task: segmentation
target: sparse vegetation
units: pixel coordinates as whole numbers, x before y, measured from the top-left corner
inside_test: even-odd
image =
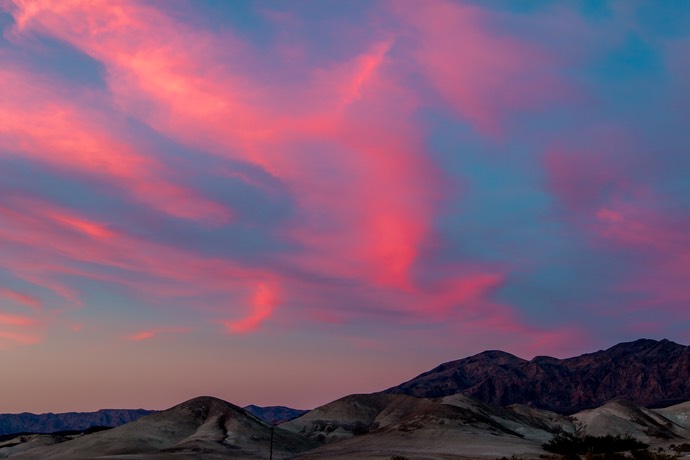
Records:
[[[614,436],[610,435],[602,436],[577,436],[567,433],[556,434],[549,442],[542,445],[545,450],[565,456],[592,454],[611,454],[628,451],[646,449],[648,445],[630,436]],[[602,460],[618,460],[619,457],[613,456],[611,457],[601,457]]]
[[[596,454],[588,454],[585,456],[585,460],[630,460],[624,454],[617,452],[608,452],[610,453]],[[575,458],[579,459],[579,456],[575,456]]]
[[[540,459],[545,460],[679,460],[681,451],[679,449],[686,448],[686,452],[690,452],[690,444],[684,444],[681,446],[670,445],[670,449],[676,453],[674,454],[667,453],[663,447],[658,447],[656,451],[651,451],[646,448],[642,449],[631,449],[627,454],[622,451],[598,453],[589,452],[582,454],[572,452],[555,455],[540,455]],[[608,438],[603,440],[604,444],[608,441],[610,446],[611,438],[619,438],[627,441],[630,437],[623,437],[605,436],[599,438]],[[519,460],[521,459],[513,454],[510,458],[506,457],[497,458],[493,460]],[[616,441],[613,445],[622,445]],[[563,446],[565,441],[559,441]],[[633,441],[639,442],[632,437]],[[598,442],[603,441],[599,439]]]
[[[637,450],[631,452],[630,458],[633,460],[674,460],[679,457],[676,455],[671,455],[660,451],[654,452],[647,450]]]
[[[409,458],[404,456],[398,455],[392,455],[389,460],[409,460]]]
[[[615,436],[611,435],[601,436],[578,436],[566,433],[556,434],[552,440],[542,446],[546,450],[561,455],[564,460],[606,460],[677,460],[680,452],[679,446],[670,446],[676,452],[673,456],[660,448],[655,452],[648,450],[648,445],[630,436]],[[690,452],[690,445],[686,446]]]
[[[690,444],[686,443],[684,443],[679,445],[675,445],[673,444],[669,446],[672,449],[677,453],[679,453],[690,452]]]

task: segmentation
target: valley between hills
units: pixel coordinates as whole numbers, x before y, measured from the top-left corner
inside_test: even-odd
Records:
[[[665,340],[642,339],[572,358],[560,359],[542,356],[528,361],[501,351],[491,351],[443,364],[397,386],[378,393],[350,395],[304,413],[287,408],[240,407],[213,397],[197,397],[164,411],[70,414],[67,424],[57,425],[58,414],[52,414],[52,425],[41,428],[41,417],[30,419],[30,414],[0,414],[0,429],[7,433],[0,437],[0,459],[140,459],[144,460],[219,459],[375,459],[384,460],[516,459],[657,459],[661,460],[690,458],[690,347]],[[106,422],[117,427],[93,428]],[[45,433],[58,425],[63,432]],[[7,420],[13,420],[12,428],[6,428]],[[90,428],[82,423],[91,419]]]

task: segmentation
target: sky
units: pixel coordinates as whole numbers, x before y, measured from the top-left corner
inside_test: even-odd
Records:
[[[348,394],[385,390],[443,362],[498,348],[528,359],[538,355],[569,357],[644,337],[690,343],[690,3],[666,1],[350,0],[240,1],[0,0],[0,412],[55,412],[140,407],[160,410],[199,395],[213,395],[234,403],[312,408]]]

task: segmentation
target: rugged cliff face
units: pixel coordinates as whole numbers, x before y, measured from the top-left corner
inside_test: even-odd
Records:
[[[493,405],[525,404],[562,413],[571,413],[595,407],[615,399],[625,399],[644,406],[657,407],[671,404],[690,399],[690,348],[667,340],[640,339],[634,342],[623,343],[606,350],[566,359],[541,356],[528,361],[501,351],[487,351],[471,357],[443,364],[409,381],[385,391],[422,397],[436,397],[460,393]]]

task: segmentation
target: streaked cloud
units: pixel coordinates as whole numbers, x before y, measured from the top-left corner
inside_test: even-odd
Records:
[[[349,2],[324,8],[308,1],[286,5],[255,3],[12,0],[0,3],[0,327],[0,348],[20,353],[79,340],[120,348],[163,336],[170,342],[199,338],[210,357],[229,344],[265,343],[277,349],[286,336],[349,345],[392,355],[408,336],[433,365],[442,349],[462,355],[486,346],[524,354],[569,354],[646,334],[687,341],[688,213],[690,198],[687,126],[690,35],[678,24],[689,17],[685,7],[673,12],[641,2],[517,4],[513,2],[409,1]]]

